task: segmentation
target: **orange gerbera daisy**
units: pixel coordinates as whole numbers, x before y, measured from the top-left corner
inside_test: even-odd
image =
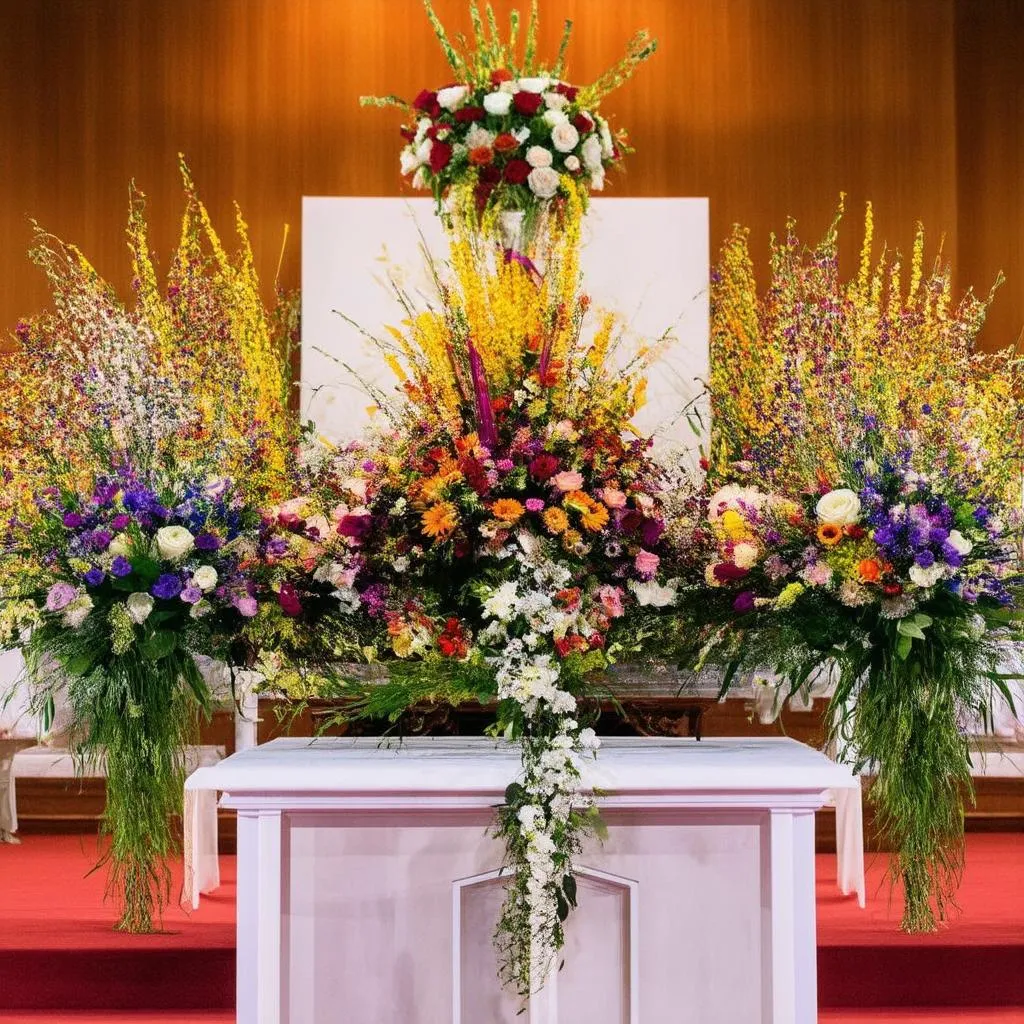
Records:
[[[520,519],[525,513],[525,508],[520,502],[514,499],[504,498],[494,502],[491,511],[495,518],[506,523],[514,523]]]
[[[543,513],[543,520],[546,528],[553,534],[560,534],[568,528],[569,524],[568,515],[560,508],[554,507],[550,507]]]
[[[494,155],[490,146],[480,146],[469,151],[468,158],[469,163],[476,166],[484,166],[492,163]]]
[[[440,502],[434,504],[423,513],[421,519],[422,529],[425,534],[435,540],[442,540],[452,533],[458,524],[458,513],[456,508],[451,502]]]
[[[819,526],[817,532],[817,539],[826,546],[835,546],[843,539],[843,528],[835,524],[824,523]]]
[[[606,507],[596,500],[591,500],[591,507],[582,513],[581,518],[582,523],[585,529],[592,532],[597,532],[603,529],[608,522],[609,518],[609,513]]]

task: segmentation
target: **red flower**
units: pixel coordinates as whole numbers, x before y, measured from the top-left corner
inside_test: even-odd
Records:
[[[896,596],[902,593],[902,587],[899,583],[893,582],[888,582],[883,585],[883,592],[889,596]]]
[[[525,160],[519,159],[512,159],[506,165],[504,171],[504,179],[511,184],[521,184],[525,183],[531,171],[531,167]]]
[[[507,81],[511,81],[514,77],[510,71],[506,69],[497,69],[492,71],[490,77],[491,84],[497,87],[503,82]]]
[[[572,634],[554,641],[556,649],[560,657],[565,658],[574,653],[585,650],[589,647],[587,640],[577,634]]]
[[[482,107],[465,106],[454,112],[454,119],[458,122],[466,123],[483,120],[486,116],[486,110]]]
[[[372,528],[372,516],[365,514],[347,514],[340,519],[337,529],[339,535],[359,540],[367,536]]]
[[[849,538],[856,540],[864,538],[866,535],[866,530],[858,524],[848,524],[844,527],[844,531]]]
[[[554,456],[546,453],[537,456],[530,462],[529,467],[530,474],[535,480],[542,481],[546,481],[556,473],[559,467],[559,460]]]
[[[479,146],[469,151],[468,158],[468,162],[475,166],[483,166],[493,163],[494,153],[490,146]]]
[[[520,91],[513,96],[513,104],[516,110],[525,116],[532,116],[536,114],[540,108],[543,102],[542,94]]]
[[[491,164],[482,167],[478,173],[479,181],[487,185],[492,187],[498,184],[501,180],[502,175],[500,169]]]
[[[582,598],[581,590],[577,587],[561,589],[555,596],[555,600],[560,606],[569,611],[573,611],[579,608]]]
[[[578,87],[559,82],[554,88],[555,92],[565,96],[569,102],[573,102],[575,100],[578,93]]]
[[[605,644],[605,638],[601,632],[593,632],[588,639],[589,647],[591,650],[602,649]]]
[[[429,115],[430,117],[435,118],[439,116],[441,112],[441,108],[437,100],[437,93],[432,91],[422,90],[413,101],[413,107]]]
[[[416,133],[414,128],[408,127],[402,127],[399,131],[401,137],[410,142],[414,141]]]
[[[749,574],[749,570],[741,568],[732,563],[724,562],[714,566],[713,572],[715,579],[721,582],[728,582],[741,580]]]
[[[438,638],[438,646],[444,656],[459,659],[464,658],[468,652],[468,645],[465,634],[457,618],[448,618],[444,630]]]
[[[502,153],[506,153],[516,149],[519,145],[518,140],[511,134],[506,132],[498,135],[495,139],[493,144],[495,151]]]
[[[474,195],[478,211],[482,213],[486,208],[494,188],[494,186],[483,181],[479,181],[474,191]]]
[[[585,135],[594,129],[594,122],[583,113],[579,113],[573,118],[572,123],[581,135]]]
[[[467,457],[459,461],[459,468],[470,487],[480,496],[486,495],[490,489],[486,470],[482,464],[475,459]]]
[[[625,534],[633,533],[641,527],[645,518],[641,513],[635,510],[627,510],[622,516],[619,523],[620,528]]]
[[[283,583],[280,588],[278,595],[278,602],[284,614],[289,617],[298,617],[302,611],[302,605],[296,588],[291,583]]]
[[[430,149],[429,162],[431,171],[436,174],[441,172],[449,163],[453,152],[453,148],[449,143],[438,141],[434,141]]]

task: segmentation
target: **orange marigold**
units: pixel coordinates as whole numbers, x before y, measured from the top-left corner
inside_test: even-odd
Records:
[[[550,507],[543,513],[543,520],[546,528],[553,534],[560,534],[568,528],[569,522],[567,515],[561,508],[554,507]]]
[[[503,498],[494,502],[491,511],[495,518],[506,523],[515,523],[525,514],[525,508],[518,500],[507,498]]]
[[[421,523],[424,534],[436,540],[442,540],[452,533],[458,524],[458,512],[455,506],[449,502],[440,502],[434,504],[422,514]]]
[[[817,539],[826,546],[835,546],[843,539],[843,527],[835,524],[826,523],[820,525],[817,530]]]

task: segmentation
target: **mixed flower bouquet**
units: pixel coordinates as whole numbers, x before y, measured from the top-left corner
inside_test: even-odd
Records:
[[[461,51],[450,41],[429,0],[423,2],[456,81],[435,90],[422,90],[411,103],[395,97],[363,97],[363,104],[399,106],[410,118],[401,130],[406,143],[401,153],[401,170],[414,187],[432,191],[440,213],[447,213],[443,200],[456,193],[456,209],[483,214],[482,223],[488,228],[494,220],[486,214],[521,211],[527,216],[526,238],[533,238],[537,224],[552,203],[565,199],[569,181],[585,199],[588,190],[602,191],[607,171],[616,166],[628,150],[623,135],[616,135],[598,109],[602,98],[624,83],[657,46],[643,31],[630,42],[626,56],[590,86],[579,87],[562,80],[572,24],[568,21],[554,65],[541,64],[536,57],[538,13],[534,2],[526,32],[522,58],[518,53],[519,13],[512,11],[509,41],[502,41],[491,5],[486,8],[486,22],[474,1],[470,6],[476,46]]]
[[[147,932],[169,892],[167,858],[177,846],[172,816],[180,815],[186,746],[195,742],[199,716],[208,710],[208,693],[194,658],[199,654],[237,664],[246,658],[243,634],[257,612],[265,571],[257,561],[260,519],[256,509],[287,489],[297,429],[288,412],[288,347],[295,320],[287,302],[274,314],[264,309],[241,219],[242,252],[226,255],[184,168],[187,202],[182,234],[165,289],[159,286],[149,249],[141,195],[133,191],[129,234],[137,302],[127,308],[76,249],[40,232],[32,255],[48,275],[54,294],[53,310],[17,328],[15,352],[3,357],[6,383],[1,436],[5,483],[0,502],[0,645],[24,648],[35,701],[46,720],[58,690],[69,707],[78,753],[104,764],[108,787],[103,829],[109,834],[110,887],[123,901],[119,928]]]
[[[346,648],[387,664],[389,677],[361,690],[351,681],[332,692],[352,698],[343,713],[392,716],[420,701],[460,703],[471,699],[497,707],[492,733],[521,744],[524,773],[508,790],[497,828],[507,844],[510,883],[498,934],[503,977],[524,995],[543,984],[563,940],[563,922],[576,897],[571,861],[595,815],[578,787],[578,757],[598,748],[585,700],[600,672],[627,653],[642,650],[676,597],[661,501],[664,480],[646,439],[633,434],[629,423],[644,397],[643,369],[653,352],[616,360],[621,334],[610,316],[591,323],[589,299],[579,289],[578,259],[580,200],[570,191],[571,227],[549,236],[541,253],[545,272],[511,259],[467,228],[455,230],[448,268],[434,265],[440,296],[434,307],[416,311],[411,296],[399,292],[409,318],[382,346],[399,379],[399,397],[382,396],[379,437],[335,455],[335,484],[325,502],[322,489],[285,506],[297,518],[291,529],[278,512],[271,543],[279,554],[319,547],[325,530],[332,539],[307,568],[306,581],[288,592],[298,616],[308,601],[316,614],[328,592],[337,605],[330,635],[352,637]]]
[[[738,669],[774,668],[792,692],[826,672],[835,686],[829,713],[831,738],[839,753],[875,776],[870,792],[883,832],[896,850],[892,873],[904,883],[906,931],[932,930],[949,909],[962,865],[963,799],[971,790],[970,756],[959,726],[968,715],[984,716],[995,691],[1010,699],[1000,670],[1005,644],[1021,637],[1021,365],[1011,352],[982,356],[973,347],[986,308],[969,297],[952,310],[948,272],[938,266],[929,278],[922,273],[922,239],[918,235],[908,296],[901,294],[898,262],[870,270],[870,215],[859,278],[844,285],[837,268],[835,227],[813,253],[802,249],[792,233],[773,252],[773,281],[764,298],[757,296],[742,233],[733,235],[714,280],[713,345],[737,357],[713,362],[714,477],[727,483],[708,498],[704,519],[690,538],[706,552],[700,576],[691,579],[692,612],[702,623],[700,660],[725,665],[727,683]]]

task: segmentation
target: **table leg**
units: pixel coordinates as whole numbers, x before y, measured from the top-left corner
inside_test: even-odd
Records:
[[[760,837],[761,859],[761,904],[762,1024],[817,1024],[814,829],[813,811],[769,811],[762,819]]]
[[[237,959],[236,998],[238,1024],[280,1024],[282,1017],[281,957],[283,864],[282,859],[282,817],[280,811],[258,811],[238,810]]]

